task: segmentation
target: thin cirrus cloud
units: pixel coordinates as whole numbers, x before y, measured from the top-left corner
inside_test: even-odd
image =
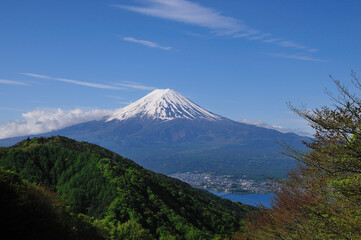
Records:
[[[230,17],[224,16],[212,9],[204,7],[196,3],[191,2],[183,0],[147,0],[143,1],[150,4],[148,6],[142,7],[123,5],[116,4],[112,6],[147,15],[160,18],[181,22],[204,27],[209,28],[220,34],[230,34],[242,31],[247,29],[248,27],[244,25],[241,21]]]
[[[120,87],[115,86],[97,83],[87,82],[74,80],[63,78],[50,77],[50,76],[43,75],[31,73],[20,73],[23,75],[37,78],[42,79],[46,79],[56,81],[64,82],[73,84],[78,85],[90,87],[95,88],[104,89],[123,90],[125,89]]]
[[[282,38],[273,36],[271,33],[265,33],[249,26],[244,22],[234,18],[222,15],[221,13],[211,8],[205,7],[197,3],[185,0],[143,0],[141,6],[136,6],[115,4],[110,6],[112,6],[145,15],[179,22],[198,26],[210,29],[215,35],[227,35],[233,38],[246,38],[253,41],[261,41],[265,43],[271,43],[281,47],[291,48],[304,51],[308,53],[315,53],[318,49],[308,47],[302,44]],[[308,60],[306,58],[299,60]]]
[[[27,83],[18,81],[4,79],[0,79],[0,84],[15,85],[24,85],[22,86],[28,85]]]
[[[300,44],[298,44],[292,41],[282,41],[278,43],[281,46],[285,47],[289,47],[299,49],[307,49],[307,47]]]
[[[90,82],[87,82],[75,80],[63,78],[52,77],[44,75],[37,74],[31,73],[20,73],[23,75],[40,79],[45,79],[54,81],[58,81],[72,84],[84,86],[89,87],[102,89],[121,90],[127,90],[131,89],[142,90],[153,90],[157,88],[150,86],[148,86],[134,82],[123,81],[122,83],[116,83],[112,85],[103,84]]]
[[[282,39],[280,38],[269,38],[271,39],[266,39],[262,41],[266,43],[271,43],[278,42]]]
[[[5,138],[30,135],[43,133],[64,128],[73,125],[89,121],[102,119],[104,117],[113,113],[113,110],[94,109],[86,110],[81,109],[65,110],[59,108],[55,109],[37,109],[33,111],[26,112],[22,114],[23,120],[14,120],[3,123],[0,124],[0,139]]]
[[[152,48],[156,48],[164,50],[171,50],[172,48],[173,47],[167,46],[162,46],[154,42],[149,41],[145,40],[142,40],[136,39],[132,37],[124,37],[123,40],[126,41],[143,45],[144,46]]]
[[[311,57],[313,56],[302,55],[304,54],[287,54],[278,53],[274,54],[271,54],[269,55],[282,58],[291,59],[306,61],[321,62],[325,62],[327,61],[322,59]]]
[[[155,87],[143,85],[135,82],[125,81],[121,82],[123,83],[116,83],[116,85],[127,88],[135,89],[140,90],[153,90],[157,89]]]

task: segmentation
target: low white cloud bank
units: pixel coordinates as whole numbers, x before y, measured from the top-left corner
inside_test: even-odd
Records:
[[[253,125],[260,127],[274,130],[278,131],[282,133],[294,133],[298,135],[303,136],[312,137],[312,133],[298,129],[294,129],[286,128],[281,126],[273,125],[268,124],[262,121],[251,121],[244,118],[240,120],[237,120],[242,123]]]
[[[33,111],[27,112],[22,114],[23,120],[12,120],[4,123],[0,123],[0,139],[19,136],[23,136],[43,133],[64,128],[73,125],[89,121],[95,120],[99,120],[114,112],[111,110],[93,109],[87,110],[79,109],[67,110],[58,109],[37,109]]]

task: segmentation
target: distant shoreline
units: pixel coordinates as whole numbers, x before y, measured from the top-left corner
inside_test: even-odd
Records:
[[[239,202],[257,207],[261,204],[265,207],[270,208],[272,199],[275,197],[275,194],[265,193],[235,193],[219,192],[210,190],[207,192],[209,192],[218,196],[222,198],[228,199],[230,200]]]

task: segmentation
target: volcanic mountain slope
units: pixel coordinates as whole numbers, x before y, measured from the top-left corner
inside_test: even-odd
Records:
[[[119,110],[99,121],[91,121],[79,124],[46,134],[42,136],[61,135],[78,140],[95,143],[131,158],[145,167],[155,171],[168,174],[178,172],[204,172],[220,174],[246,175],[250,177],[270,176],[283,177],[293,165],[293,161],[279,153],[283,150],[279,143],[287,143],[297,148],[302,147],[301,142],[307,139],[292,133],[281,133],[277,131],[237,122],[220,116],[202,108],[180,94],[170,89],[158,89],[137,101]],[[12,143],[9,139],[0,140],[1,145]],[[20,139],[15,137],[12,141]]]
[[[74,213],[81,213],[99,219],[110,229],[110,234],[117,235],[127,233],[122,224],[137,224],[149,231],[152,236],[157,239],[210,239],[217,236],[228,236],[239,230],[244,213],[255,208],[220,198],[210,193],[193,188],[187,184],[178,180],[146,170],[132,161],[99,146],[83,142],[79,142],[64,137],[54,136],[56,137],[27,139],[11,147],[0,148],[0,167],[16,172],[22,178],[57,192],[62,200],[66,202]],[[118,237],[105,237],[105,239],[129,239]],[[2,201],[8,196],[1,196]],[[4,185],[0,185],[1,189],[4,190]]]
[[[166,121],[177,119],[189,119],[193,120],[198,119],[203,119],[211,121],[220,120],[223,118],[210,112],[200,107],[192,102],[188,99],[173,90],[169,89],[157,89],[152,92],[146,96],[135,102],[125,107],[118,110],[112,115],[107,118],[107,122],[114,120],[124,121],[123,120],[138,118],[143,119],[149,119],[154,120],[156,119]]]

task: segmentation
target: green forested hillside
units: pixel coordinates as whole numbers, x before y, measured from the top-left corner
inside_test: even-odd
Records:
[[[210,239],[217,236],[228,236],[241,228],[241,221],[243,214],[251,208],[241,204],[222,199],[203,191],[192,188],[187,184],[169,177],[146,170],[133,162],[96,145],[83,142],[79,142],[63,137],[58,137],[28,139],[8,148],[0,148],[0,165],[17,173],[22,178],[34,183],[42,185],[48,189],[58,192],[59,196],[70,208],[75,214],[82,213],[102,220],[113,239],[121,239],[122,234],[130,236],[132,231],[145,234],[141,239],[149,233],[155,238],[164,239]]]
[[[10,171],[4,169],[0,167],[0,188],[1,192],[0,203],[1,225],[2,239],[60,239],[103,239],[107,231],[105,228],[99,228],[95,227],[94,220],[84,215],[80,214],[79,215],[72,213],[67,209],[65,204],[58,199],[54,193],[26,181],[20,179],[18,175]]]

